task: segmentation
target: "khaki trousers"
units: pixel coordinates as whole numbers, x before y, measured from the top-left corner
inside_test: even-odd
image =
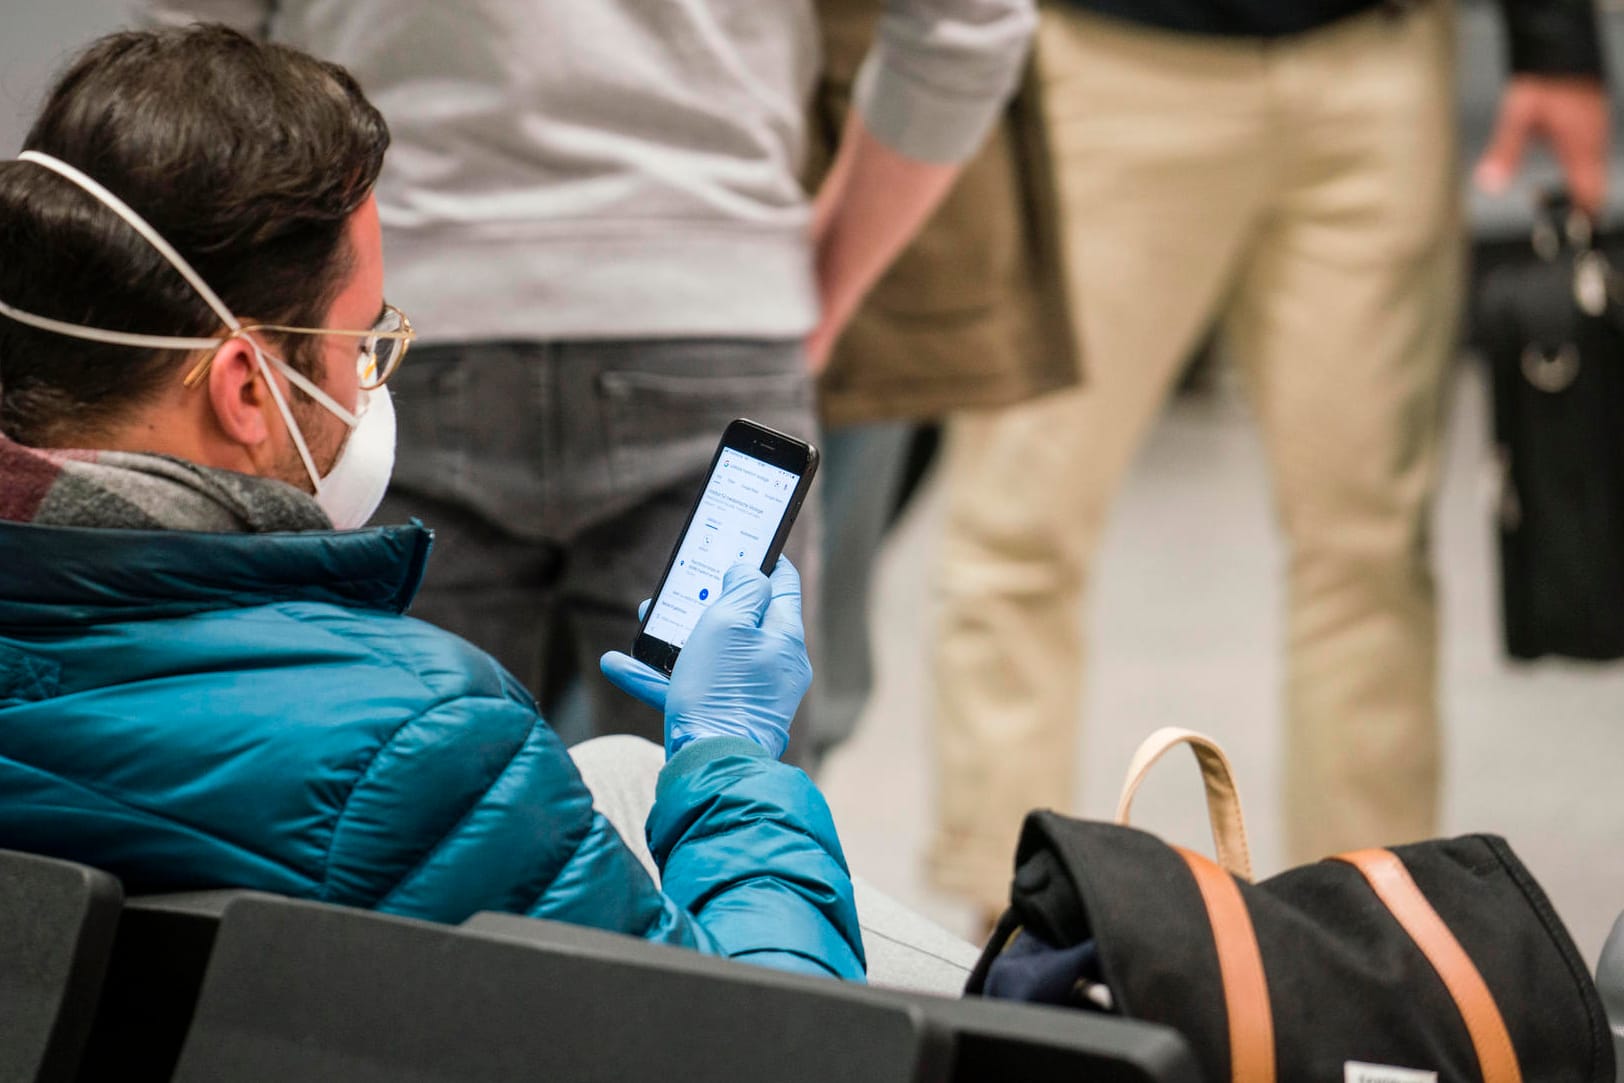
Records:
[[[1444,377],[1454,344],[1462,263],[1454,144],[1453,21],[1447,0],[1434,0],[1404,14],[1374,13],[1274,43],[1172,35],[1057,7],[1045,13],[1038,48],[1087,385],[1011,409],[961,414],[951,422],[946,469],[948,524],[938,577],[942,616],[935,652],[939,817],[929,865],[936,884],[993,909],[1005,904],[1019,822],[1032,807],[1072,807],[1083,655],[1079,619],[1088,568],[1112,497],[1196,339],[1217,318],[1246,381],[1270,461],[1275,501],[1289,550],[1285,837],[1294,863],[1357,846],[1398,843],[1434,832],[1439,775],[1435,603],[1425,535],[1436,470]]]

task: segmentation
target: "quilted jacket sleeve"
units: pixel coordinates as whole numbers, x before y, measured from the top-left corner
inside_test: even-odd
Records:
[[[558,738],[525,701],[505,695],[466,695],[437,704],[400,726],[362,768],[337,818],[326,863],[322,896],[329,900],[442,922],[459,922],[482,910],[527,913],[704,949],[711,946],[688,915],[661,894],[606,821],[593,810],[590,795]]]
[[[692,744],[672,758],[661,774],[648,826],[652,854],[663,871],[664,892],[698,921],[722,954],[780,968],[861,980],[865,963],[850,877],[828,807],[811,780],[799,770],[775,761],[750,740],[712,737]]]
[[[328,855],[322,897],[399,914],[454,923],[487,909],[575,923],[725,955],[762,955],[758,962],[861,979],[862,969],[851,890],[827,811],[804,775],[764,758],[736,752],[717,767],[692,758],[696,771],[672,773],[671,814],[690,826],[673,840],[680,892],[661,892],[605,819],[593,810],[591,797],[559,739],[527,703],[503,696],[465,696],[433,707],[401,726],[363,769],[339,816]]]

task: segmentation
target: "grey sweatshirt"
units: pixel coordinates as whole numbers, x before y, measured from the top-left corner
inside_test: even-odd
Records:
[[[348,67],[387,118],[395,141],[378,188],[391,300],[410,313],[426,341],[547,340],[711,336],[773,338],[803,336],[816,323],[817,298],[806,234],[810,212],[798,181],[807,103],[819,67],[818,36],[810,0],[136,0],[144,22],[218,21],[305,49]],[[879,38],[857,81],[857,108],[876,137],[905,156],[933,162],[958,162],[975,151],[1014,86],[1035,22],[1032,0],[885,0]]]

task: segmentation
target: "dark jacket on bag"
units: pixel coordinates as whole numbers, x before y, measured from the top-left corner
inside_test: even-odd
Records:
[[[820,409],[825,424],[838,425],[889,420],[929,420],[960,408],[1005,406],[1078,382],[1079,350],[1069,318],[1052,170],[1041,121],[1038,81],[1029,65],[1017,95],[982,151],[969,162],[941,208],[877,285],[841,339],[820,382]],[[874,0],[818,0],[826,65],[812,109],[810,175],[819,180],[829,165],[845,123],[858,66],[872,42],[881,5]]]
[[[1084,10],[1179,32],[1231,36],[1273,37],[1315,30],[1342,18],[1383,7],[1398,9],[1439,0],[1064,0]],[[1514,72],[1560,75],[1602,75],[1603,59],[1593,0],[1499,0],[1509,28],[1510,66]]]

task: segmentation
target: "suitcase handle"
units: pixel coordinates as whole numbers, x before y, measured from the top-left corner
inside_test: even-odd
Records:
[[[1133,799],[1151,768],[1169,750],[1180,745],[1188,745],[1195,755],[1202,774],[1217,860],[1226,870],[1243,880],[1251,881],[1252,869],[1241,805],[1231,766],[1221,747],[1211,737],[1186,729],[1167,727],[1154,732],[1141,745],[1131,761],[1116,813],[1116,822],[1125,826],[1129,824]]]

